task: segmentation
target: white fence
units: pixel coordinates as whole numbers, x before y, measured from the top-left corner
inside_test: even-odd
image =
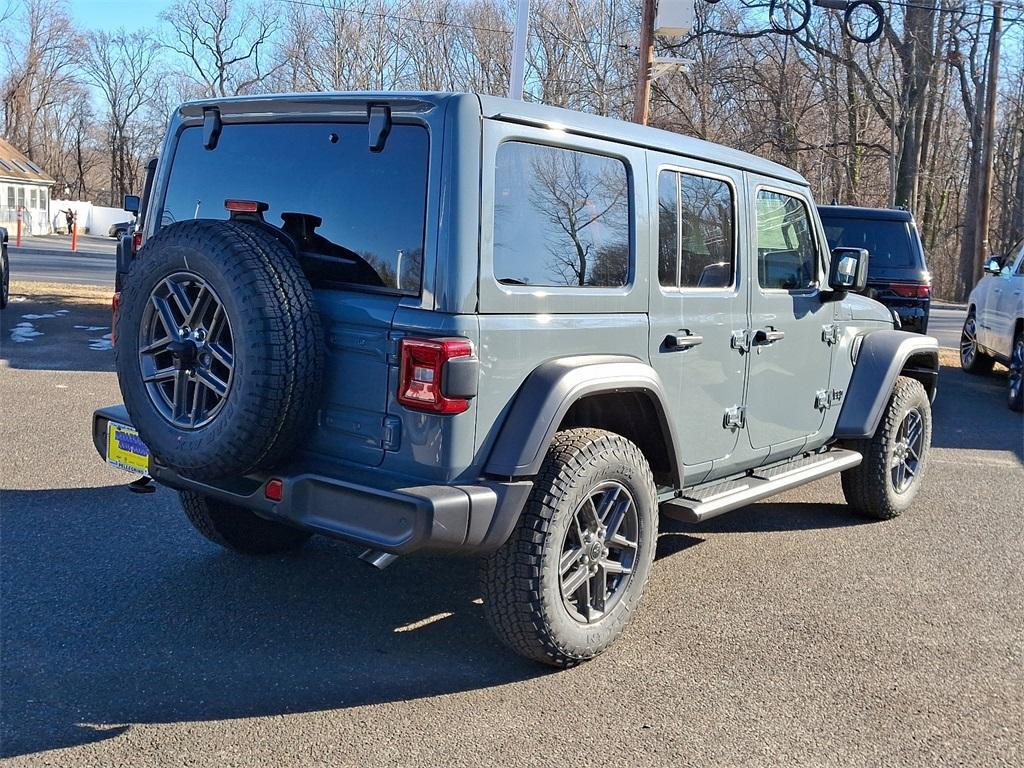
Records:
[[[133,220],[131,214],[119,208],[97,206],[85,201],[73,201],[53,199],[50,206],[51,223],[53,231],[66,232],[66,219],[63,212],[69,209],[75,212],[79,233],[105,236],[112,224]]]

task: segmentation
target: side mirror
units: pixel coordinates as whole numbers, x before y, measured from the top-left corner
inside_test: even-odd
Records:
[[[123,209],[127,212],[137,215],[141,206],[141,198],[136,195],[125,195],[123,199]]]
[[[1000,260],[995,257],[991,257],[986,260],[983,266],[983,272],[986,274],[999,275],[1002,269]]]
[[[865,290],[867,283],[869,253],[866,249],[846,247],[839,247],[832,250],[828,282],[828,286],[833,290],[843,292],[861,292]]]

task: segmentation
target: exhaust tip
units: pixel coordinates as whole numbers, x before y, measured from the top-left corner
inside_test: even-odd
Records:
[[[367,549],[359,555],[359,559],[371,565],[378,570],[383,570],[393,563],[400,556],[395,554],[385,552],[373,549]]]

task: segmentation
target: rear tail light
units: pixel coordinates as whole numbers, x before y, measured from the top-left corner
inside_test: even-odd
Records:
[[[444,394],[444,366],[450,359],[473,356],[473,344],[467,339],[444,339],[430,340],[405,338],[400,341],[400,370],[398,400],[402,405],[413,409],[445,414],[455,414],[465,412],[469,406],[469,399],[457,397],[449,397]]]
[[[113,293],[111,305],[111,343],[112,345],[116,344],[117,338],[117,326],[118,316],[121,300],[121,296],[120,291]]]
[[[276,478],[271,478],[265,485],[265,498],[274,502],[280,502],[283,498],[283,483],[281,479]]]
[[[132,236],[132,253],[133,255],[137,254],[142,245],[143,241],[143,235],[140,230],[136,230]]]
[[[906,298],[928,298],[930,295],[930,286],[927,284],[891,283],[887,286],[891,291],[899,296]]]

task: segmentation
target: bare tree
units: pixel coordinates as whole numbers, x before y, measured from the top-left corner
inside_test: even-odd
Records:
[[[178,0],[160,16],[167,23],[164,45],[181,59],[184,71],[194,84],[199,95],[211,97],[234,95],[252,92],[284,65],[282,61],[273,61],[269,55],[272,40],[279,27],[276,9],[268,4],[241,3],[236,0]]]

